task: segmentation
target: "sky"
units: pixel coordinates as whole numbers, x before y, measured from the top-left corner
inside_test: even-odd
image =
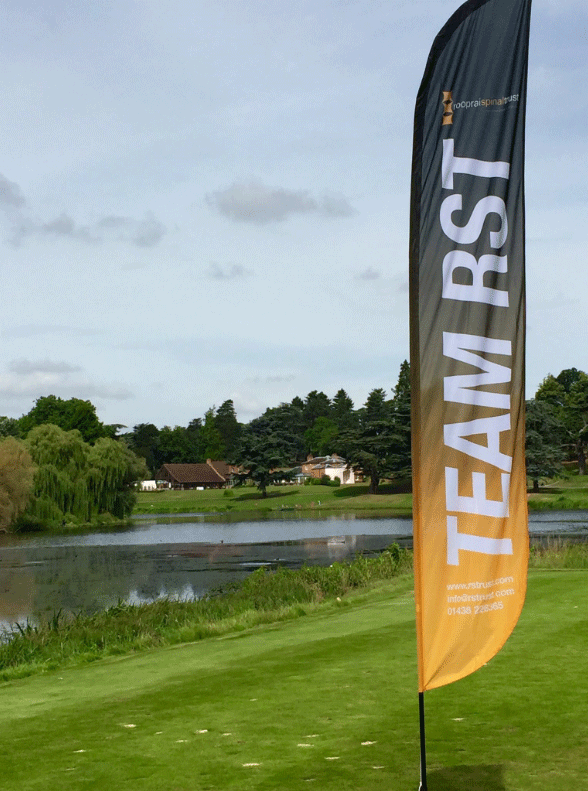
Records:
[[[414,101],[434,37],[460,3],[451,0],[96,0],[4,0],[0,9],[0,250],[2,265],[0,324],[0,414],[19,418],[43,395],[90,399],[104,423],[182,425],[231,398],[240,421],[247,422],[270,407],[320,389],[331,397],[343,387],[359,408],[374,388],[393,390],[401,362],[408,357],[408,234]],[[588,226],[588,4],[583,0],[535,0],[531,22],[526,151],[527,270],[527,398],[547,375],[572,366],[588,372],[586,231]]]

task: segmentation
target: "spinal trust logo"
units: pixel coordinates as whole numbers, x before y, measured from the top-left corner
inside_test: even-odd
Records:
[[[442,91],[442,102],[443,106],[442,125],[449,125],[453,124],[453,119],[454,111],[459,110],[467,110],[477,108],[489,108],[497,110],[501,110],[510,104],[516,104],[519,100],[519,94],[514,94],[497,98],[481,98],[473,100],[457,101],[453,101],[452,91]]]
[[[452,91],[442,91],[443,97],[442,101],[444,110],[443,112],[442,125],[451,125],[453,122],[453,114]]]

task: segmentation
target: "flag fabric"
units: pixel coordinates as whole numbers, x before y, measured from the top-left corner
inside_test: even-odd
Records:
[[[525,598],[528,556],[528,542],[524,432],[525,279],[524,272],[524,139],[530,0],[469,0],[454,13],[434,41],[416,102],[411,203],[410,273],[414,544],[419,680],[421,692],[456,681],[480,668],[502,647],[518,620]]]

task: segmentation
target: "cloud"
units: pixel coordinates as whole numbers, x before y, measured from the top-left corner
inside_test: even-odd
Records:
[[[135,223],[135,226],[132,232],[130,240],[137,246],[142,247],[154,247],[160,242],[167,232],[166,227],[152,215],[148,215],[144,220]]]
[[[252,270],[247,269],[243,266],[234,264],[223,269],[219,264],[212,262],[206,272],[206,276],[211,279],[218,280],[229,280],[245,278],[253,274]]]
[[[128,217],[112,215],[103,218],[96,223],[96,232],[103,238],[115,238],[121,241],[130,242],[140,247],[152,247],[158,244],[166,233],[168,229],[149,212],[143,220],[138,221]]]
[[[256,179],[243,182],[236,182],[225,190],[213,192],[206,196],[207,203],[221,214],[232,220],[252,223],[261,225],[276,222],[281,222],[296,214],[316,214],[326,217],[339,218],[352,216],[355,211],[344,196],[326,196],[317,201],[306,190],[290,190],[280,187],[268,187]]]
[[[369,267],[355,277],[361,280],[368,281],[372,281],[381,278],[381,273],[375,270],[371,267]]]
[[[87,382],[78,384],[69,388],[75,397],[85,399],[98,398],[108,400],[126,400],[134,397],[133,393],[124,387],[112,385],[104,385]]]
[[[89,225],[81,225],[65,211],[50,221],[43,221],[36,219],[25,209],[26,201],[18,185],[10,181],[0,174],[0,206],[4,211],[12,227],[10,242],[17,247],[30,237],[55,237],[75,239],[88,243],[100,243],[113,240],[120,241],[140,247],[154,247],[161,241],[167,232],[166,226],[151,213],[146,213],[143,219],[138,220],[133,218],[114,215],[108,215]]]
[[[98,384],[92,382],[87,378],[81,378],[77,380],[70,380],[68,372],[64,374],[37,370],[26,374],[0,374],[0,397],[12,399],[13,398],[31,397],[36,398],[52,394],[65,398],[73,397],[83,399],[99,398],[109,400],[125,400],[133,397],[132,393],[123,386]]]
[[[0,174],[0,204],[7,207],[20,208],[24,206],[26,202],[24,197],[18,185],[10,181]]]
[[[102,241],[94,235],[89,227],[83,226],[78,226],[74,220],[67,213],[63,213],[52,221],[45,223],[32,223],[26,228],[21,226],[18,238],[19,242],[27,235],[37,235],[69,237],[87,242],[97,242]]]
[[[69,336],[82,337],[103,334],[103,330],[89,328],[75,327],[53,324],[29,324],[3,329],[0,333],[0,337],[5,339],[28,338],[46,335],[47,334],[63,334]]]
[[[26,359],[20,359],[18,360],[12,360],[8,365],[8,370],[13,373],[23,375],[29,375],[35,373],[48,373],[65,374],[77,372],[83,369],[77,365],[72,365],[63,361],[51,361],[47,359],[38,361],[30,361]]]
[[[140,247],[154,247],[160,242],[167,232],[166,227],[152,215],[148,214],[143,220],[136,220],[128,217],[116,216],[106,216],[90,226],[80,226],[68,215],[64,213],[51,222],[31,226],[25,234],[50,235],[68,237],[90,243],[100,243],[108,241],[120,241]],[[18,236],[23,237],[22,228]]]
[[[323,197],[319,205],[319,210],[323,215],[335,218],[341,218],[350,217],[356,214],[357,212],[349,203],[345,197],[341,196],[328,195]]]
[[[66,398],[124,400],[131,398],[133,394],[126,388],[117,384],[106,384],[93,382],[87,375],[79,375],[84,370],[81,366],[62,361],[54,361],[47,359],[32,361],[25,359],[16,359],[9,362],[6,373],[0,373],[0,398],[15,399],[26,397],[36,398],[52,394]]]

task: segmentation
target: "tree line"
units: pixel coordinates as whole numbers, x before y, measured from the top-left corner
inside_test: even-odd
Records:
[[[108,426],[99,421],[95,408],[90,402],[77,399],[64,400],[52,395],[38,399],[32,410],[18,419],[0,417],[0,502],[0,529],[41,529],[69,524],[83,524],[126,519],[132,511],[136,500],[135,482],[145,477],[147,470],[146,463],[115,435],[120,426]]]
[[[207,410],[203,418],[193,418],[186,427],[140,423],[127,432],[124,425],[101,423],[91,402],[78,399],[63,400],[53,395],[39,398],[30,412],[18,419],[0,417],[0,503],[0,530],[15,523],[29,526],[93,521],[101,517],[124,518],[131,513],[135,498],[135,481],[155,475],[164,463],[194,463],[218,458],[241,466],[264,494],[271,483],[286,476],[288,470],[307,457],[338,453],[370,479],[370,492],[377,493],[381,479],[409,479],[411,471],[410,372],[408,361],[401,364],[396,385],[388,391],[375,387],[358,409],[342,387],[332,398],[318,390],[271,407],[245,425],[238,421],[232,399]],[[546,377],[526,407],[526,471],[536,490],[541,479],[561,474],[566,462],[575,461],[579,474],[586,475],[586,452],[588,441],[588,375],[574,367]]]
[[[154,476],[163,463],[203,462],[207,459],[221,459],[243,467],[263,491],[275,480],[284,478],[285,468],[293,467],[309,455],[320,456],[337,453],[363,469],[376,491],[379,479],[392,474],[410,474],[410,395],[409,364],[405,361],[401,366],[397,385],[388,396],[384,388],[376,388],[370,392],[364,405],[356,409],[352,400],[342,387],[332,398],[317,390],[267,409],[258,417],[245,424],[238,422],[232,400],[226,400],[219,408],[211,407],[202,420],[196,417],[185,427],[179,426],[158,428],[153,424],[140,424],[120,436],[135,453],[144,458]]]
[[[526,403],[526,453],[527,475],[533,482],[533,488],[537,490],[541,478],[552,477],[561,473],[564,462],[575,462],[580,475],[586,475],[586,457],[588,441],[588,374],[575,368],[563,369],[557,377],[550,374],[542,381],[533,399]]]
[[[244,424],[238,422],[232,400],[225,401],[218,409],[212,408],[207,411],[204,420],[195,419],[185,428],[178,426],[159,429],[152,424],[140,424],[123,436],[134,451],[143,457],[154,475],[165,462],[198,462],[212,457],[242,465],[264,493],[270,483],[284,478],[284,468],[292,467],[309,455],[320,456],[336,453],[364,472],[370,483],[370,492],[376,493],[382,478],[409,478],[411,473],[410,386],[410,364],[405,361],[401,364],[396,385],[388,392],[383,388],[374,388],[358,409],[344,389],[339,389],[333,398],[317,390],[265,410],[263,414]],[[557,376],[550,374],[542,381],[534,397],[526,402],[526,455],[527,474],[536,490],[541,479],[563,473],[565,462],[576,462],[579,474],[585,475],[588,438],[588,374],[575,368],[563,369]]]

